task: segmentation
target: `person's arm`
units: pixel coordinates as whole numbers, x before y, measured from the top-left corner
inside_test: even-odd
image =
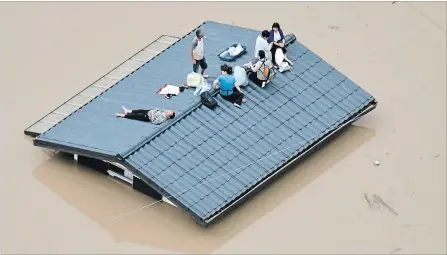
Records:
[[[279,31],[281,38],[282,43],[281,47],[284,47],[285,45],[285,37],[283,32],[281,28]]]
[[[194,60],[193,52],[196,47],[197,47],[198,43],[197,39],[194,39],[192,45],[190,52],[191,58],[194,65],[196,62],[195,58]]]
[[[270,51],[272,47],[273,43],[268,43],[267,47],[267,51]]]
[[[253,66],[251,62],[250,61],[249,66],[253,72],[257,72],[261,66],[263,64],[261,63],[263,62],[259,61]]]
[[[243,92],[240,88],[240,86],[235,83],[234,84],[234,85],[239,92],[243,94]]]
[[[273,30],[271,30],[268,38],[267,41],[269,44],[273,42],[274,40],[274,34]]]
[[[157,125],[158,125],[166,121],[167,118],[161,118],[157,117],[150,123]]]
[[[213,84],[215,88],[215,89],[219,89],[220,87],[219,76],[213,83]]]
[[[165,112],[160,111],[155,113],[151,113],[154,114],[150,117],[152,117],[151,122],[153,124],[158,125],[166,121],[169,118],[163,113]]]

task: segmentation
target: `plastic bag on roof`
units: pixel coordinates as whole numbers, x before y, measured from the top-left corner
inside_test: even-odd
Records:
[[[203,79],[200,85],[197,86],[195,92],[194,91],[194,96],[200,95],[199,96],[203,93],[211,90],[211,85],[207,80]]]

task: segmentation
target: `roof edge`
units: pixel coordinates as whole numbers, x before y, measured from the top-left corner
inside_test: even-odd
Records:
[[[122,164],[129,170],[134,174],[136,175],[148,185],[157,192],[174,203],[176,205],[180,207],[197,222],[200,226],[205,227],[207,226],[205,219],[203,219],[191,210],[184,204],[177,199],[176,197],[178,194],[173,195],[167,192],[162,188],[160,187],[149,178],[144,175],[140,175],[139,172],[141,172],[126,161],[124,161],[120,164]]]
[[[33,141],[33,145],[35,146],[58,151],[62,151],[68,153],[76,154],[87,157],[104,160],[109,161],[114,161],[118,162],[118,158],[117,155],[114,155],[101,152],[94,152],[96,151],[82,149],[58,143],[56,143],[52,141],[44,139],[45,140],[39,139],[34,139]]]
[[[129,76],[136,72],[139,69],[143,67],[148,63],[153,60],[158,56],[177,43],[174,43],[147,61],[138,68],[133,71],[118,81],[110,87],[102,92],[102,93],[96,96],[73,112],[66,116],[60,121],[42,133],[35,136],[38,137],[46,133],[58,125],[63,121],[89,104],[107,91],[114,87],[120,83]],[[138,51],[130,57],[125,60],[108,72],[93,82],[76,94],[58,106],[38,120],[25,129],[24,133],[27,135],[34,135],[34,133],[27,133],[26,130],[30,128],[35,124],[41,120],[72,99],[87,89],[92,85],[103,78],[108,74],[112,72],[119,67],[143,50],[149,45],[146,45],[145,47]],[[191,33],[196,30],[201,26],[202,26],[207,22],[205,21],[188,33],[179,39],[179,40],[183,39]],[[151,44],[159,39],[165,35],[161,35],[154,41],[149,44]]]

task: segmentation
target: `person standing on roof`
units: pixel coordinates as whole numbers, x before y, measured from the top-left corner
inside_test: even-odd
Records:
[[[158,108],[145,110],[142,109],[138,110],[129,110],[123,106],[122,107],[124,113],[115,113],[116,117],[118,117],[136,120],[147,122],[158,125],[168,120],[169,119],[173,119],[175,116],[175,112],[171,110],[161,109]]]
[[[236,78],[232,75],[233,71],[231,67],[225,64],[221,66],[221,74],[214,82],[215,89],[219,89],[219,94],[226,100],[230,102],[235,106],[240,108],[242,103],[247,101],[244,99],[244,95],[238,84],[236,84]]]
[[[207,68],[207,63],[204,54],[204,34],[202,30],[198,29],[196,32],[196,36],[193,41],[190,53],[191,55],[193,66],[193,72],[198,73],[199,66],[201,69],[201,73],[204,78],[206,78],[209,76],[204,74],[204,73]]]

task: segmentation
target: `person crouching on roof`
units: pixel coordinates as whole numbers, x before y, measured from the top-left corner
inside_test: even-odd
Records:
[[[137,110],[129,110],[123,106],[122,107],[124,113],[115,113],[116,117],[118,117],[136,120],[147,122],[158,125],[168,120],[169,119],[173,119],[175,116],[175,112],[171,110],[161,109],[157,108],[145,110],[141,109]]]
[[[215,89],[219,89],[219,94],[226,100],[232,103],[237,107],[241,107],[241,103],[246,102],[246,99],[244,99],[244,95],[238,84],[236,84],[236,80],[233,75],[233,71],[231,67],[225,64],[221,66],[221,74],[214,82]]]
[[[264,88],[267,83],[268,83],[270,75],[270,67],[268,61],[267,61],[265,52],[261,49],[258,53],[259,58],[258,58],[256,63],[254,65],[250,62],[244,65],[244,67],[248,67],[252,72],[250,73],[248,77],[252,82],[261,87]]]

